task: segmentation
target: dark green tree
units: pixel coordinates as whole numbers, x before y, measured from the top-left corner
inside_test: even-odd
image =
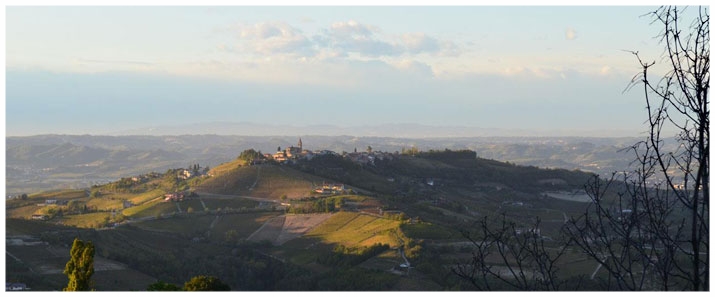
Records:
[[[92,284],[91,278],[94,272],[94,260],[95,248],[91,241],[84,242],[75,237],[70,253],[71,257],[66,264],[63,274],[68,275],[68,283],[67,287],[63,288],[63,291],[87,291],[91,290]]]
[[[189,281],[184,284],[184,290],[187,291],[230,291],[230,287],[222,282],[218,278],[211,276],[200,275],[194,277]]]
[[[259,159],[263,156],[261,154],[253,149],[247,149],[249,150],[245,150],[239,155],[238,159],[248,161],[246,162],[251,162],[255,160]]]
[[[101,196],[101,194],[99,190],[97,189],[93,189],[90,194],[90,197],[93,198],[97,198]]]
[[[181,291],[180,287],[174,284],[168,283],[166,283],[162,281],[158,281],[155,283],[151,284],[147,287],[147,291]]]

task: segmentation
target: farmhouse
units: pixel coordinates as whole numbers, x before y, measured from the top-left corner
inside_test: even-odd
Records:
[[[27,288],[26,284],[22,283],[6,283],[6,291],[22,291],[30,289],[28,288]]]
[[[324,183],[323,185],[314,189],[315,193],[326,194],[335,194],[342,193],[346,190],[344,184],[328,184]]]
[[[274,160],[280,163],[280,162],[284,162],[288,160],[288,157],[285,150],[280,152],[276,152],[278,153],[272,155],[273,160]]]
[[[182,192],[175,192],[173,193],[169,193],[165,194],[165,198],[164,200],[165,202],[174,201],[183,201],[185,197],[184,193]]]
[[[183,180],[191,178],[193,175],[194,174],[190,171],[185,169],[178,171],[178,178],[185,179]]]
[[[48,215],[38,214],[33,214],[32,217],[33,220],[48,220],[49,218],[49,216]]]

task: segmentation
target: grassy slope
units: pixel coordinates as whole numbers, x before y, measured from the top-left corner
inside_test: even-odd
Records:
[[[73,226],[81,228],[92,228],[96,227],[100,223],[106,221],[106,218],[111,218],[111,213],[105,212],[98,212],[96,213],[91,213],[75,215],[66,215],[60,219],[61,224],[69,226]]]
[[[154,217],[161,214],[168,214],[173,213],[177,211],[176,205],[171,202],[165,202],[159,199],[156,199],[138,206],[135,206],[130,208],[124,209],[122,213],[126,216],[131,217],[139,218],[148,217]]]
[[[344,212],[339,212],[325,222],[308,232],[306,236],[320,239],[321,243],[334,244],[340,244],[348,247],[357,246],[369,246],[378,243],[385,243],[394,246],[399,246],[399,242],[395,236],[391,235],[390,231],[398,228],[400,223],[397,221],[385,219],[363,214]]]
[[[321,184],[325,179],[308,174],[291,168],[286,166],[274,165],[266,165],[237,167],[236,162],[230,162],[213,169],[224,173],[210,178],[201,183],[196,189],[199,191],[221,194],[250,196],[277,199],[286,194],[290,198],[297,198],[309,196],[314,184]]]

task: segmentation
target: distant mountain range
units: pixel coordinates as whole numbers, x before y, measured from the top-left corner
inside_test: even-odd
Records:
[[[523,137],[528,136],[551,137],[577,136],[586,137],[631,137],[639,135],[639,131],[615,130],[596,130],[586,131],[562,129],[547,131],[538,131],[527,129],[484,128],[463,126],[438,126],[404,123],[354,126],[346,127],[334,125],[308,125],[304,126],[296,125],[262,124],[247,122],[209,122],[180,125],[147,127],[136,129],[114,131],[106,134],[111,135],[198,135],[204,134],[227,135],[262,136],[270,135],[285,136],[318,135],[331,136],[352,135],[364,137],[372,136],[377,137],[425,138],[440,137]]]

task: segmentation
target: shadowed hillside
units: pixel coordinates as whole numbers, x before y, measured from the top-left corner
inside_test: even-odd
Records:
[[[216,167],[210,172],[216,174],[201,183],[196,189],[197,191],[229,195],[237,195],[275,199],[279,199],[282,195],[286,195],[289,199],[305,197],[311,195],[311,190],[316,186],[329,181],[328,179],[319,177],[285,166],[267,164],[265,165],[243,166],[239,159]]]

